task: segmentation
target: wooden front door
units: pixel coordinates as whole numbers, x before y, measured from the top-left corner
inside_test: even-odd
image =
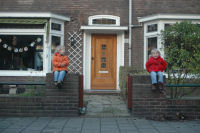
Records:
[[[91,57],[91,67],[92,65],[91,72],[91,89],[116,89],[116,70],[117,60],[116,62],[117,54],[117,36],[115,35],[93,34],[92,36]]]

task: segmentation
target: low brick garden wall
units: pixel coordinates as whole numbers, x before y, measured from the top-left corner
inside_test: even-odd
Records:
[[[198,99],[171,99],[158,92],[152,92],[151,89],[150,79],[149,75],[133,75],[132,78],[132,114],[133,116],[146,117],[152,119],[182,119],[178,117],[182,115],[186,118],[183,119],[200,119],[200,98]]]
[[[68,74],[65,79],[62,89],[57,89],[53,82],[53,74],[51,74],[53,73],[47,74],[46,79],[45,92],[44,96],[23,97],[21,96],[0,96],[0,116],[33,116],[37,117],[42,116],[78,116],[79,114],[79,84],[80,80],[79,79],[79,75],[75,74]],[[26,77],[20,77],[21,80],[26,80]],[[9,77],[6,78],[9,79]]]

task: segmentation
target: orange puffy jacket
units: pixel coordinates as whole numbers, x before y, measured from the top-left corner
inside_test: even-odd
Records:
[[[63,70],[68,71],[68,68],[67,67],[69,63],[69,61],[68,57],[64,55],[65,56],[58,54],[60,53],[55,53],[52,60],[53,66],[53,72],[56,71],[62,71]],[[64,63],[64,66],[61,66],[62,63]]]

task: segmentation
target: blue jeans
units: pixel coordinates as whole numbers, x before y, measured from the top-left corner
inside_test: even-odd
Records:
[[[54,71],[54,79],[55,83],[57,81],[63,81],[66,74],[66,71]]]
[[[160,82],[163,83],[163,72],[157,71],[159,72],[154,72],[153,70],[150,74],[152,83],[153,84]],[[157,77],[158,75],[158,79],[157,81]]]

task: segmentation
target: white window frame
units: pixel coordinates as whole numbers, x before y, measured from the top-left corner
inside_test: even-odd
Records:
[[[182,22],[182,20],[156,20],[158,21],[153,21],[144,23],[144,68],[146,67],[145,65],[148,59],[147,56],[148,53],[147,52],[148,47],[147,49],[148,44],[146,43],[148,43],[147,39],[153,37],[157,37],[157,48],[160,52],[161,53],[161,57],[165,58],[164,57],[164,47],[162,43],[162,40],[160,34],[161,36],[161,31],[164,30],[165,26],[165,24],[175,24],[177,22]],[[157,24],[158,28],[157,26],[157,31],[153,32],[149,32],[148,34],[147,30],[147,26],[152,24]],[[193,20],[187,20],[190,21],[195,24],[200,24],[200,21],[195,20],[191,21]]]
[[[61,37],[61,45],[64,45],[64,22],[66,21],[70,21],[70,17],[47,12],[43,12],[39,13],[35,12],[0,12],[0,17],[5,18],[47,18],[45,19],[49,20],[49,27],[45,23],[45,25],[44,29],[0,29],[0,34],[5,35],[15,35],[13,34],[20,35],[43,35],[43,49],[44,47],[43,54],[43,71],[28,71],[14,70],[16,71],[8,70],[0,70],[0,76],[46,76],[46,73],[51,72],[51,65],[49,65],[51,62],[51,36],[57,36]],[[51,30],[51,22],[61,24],[61,31]],[[47,27],[49,28],[49,31],[48,36],[47,34]],[[48,41],[47,39],[47,35],[48,37]]]
[[[50,28],[49,32],[50,30],[49,40],[50,44],[50,48],[49,49],[48,48],[49,52],[51,58],[48,58],[48,60],[50,63],[51,65],[52,63],[52,58],[53,56],[51,52],[52,37],[52,36],[56,36],[61,38],[60,42],[61,40],[61,45],[64,46],[64,22],[57,19],[50,19]],[[53,30],[52,31],[51,25],[52,23],[56,23],[61,25],[61,31]],[[48,70],[52,71],[51,66],[50,64],[48,67]]]
[[[145,69],[145,65],[148,59],[147,57],[148,51],[148,40],[147,42],[148,38],[158,37],[157,38],[157,49],[159,49],[160,45],[158,45],[160,41],[160,40],[158,36],[160,32],[160,28],[162,27],[159,26],[159,22],[157,21],[151,21],[153,22],[145,23],[144,26],[144,67]],[[152,24],[157,24],[157,31],[148,32],[148,26],[150,25],[154,25]]]
[[[88,25],[103,25],[116,26],[120,26],[120,17],[111,15],[93,15],[95,16],[90,16],[88,19]],[[116,24],[93,24],[93,20],[96,19],[104,19],[102,18],[107,19],[112,19],[116,21]]]
[[[195,24],[200,24],[200,15],[190,14],[154,14],[156,15],[152,15],[143,17],[138,17],[138,22],[143,24],[144,26],[144,69],[145,67],[146,62],[148,59],[146,58],[147,52],[147,38],[150,37],[157,36],[157,47],[159,51],[160,49],[161,55],[164,59],[164,45],[163,47],[161,37],[160,35],[162,30],[164,30],[165,26],[165,24],[175,24],[176,22],[189,21],[190,21]],[[147,33],[147,25],[154,24],[157,23],[158,25],[157,32],[151,32]]]
[[[44,48],[47,47],[46,40],[46,33],[45,29],[0,29],[0,35],[42,35],[43,37],[43,49],[44,47],[43,52],[43,69],[42,71],[38,71],[30,70],[32,71],[25,70],[27,71],[23,70],[0,70],[0,76],[45,76],[47,71],[48,71],[47,69],[47,65],[44,64],[47,64],[47,61],[45,57],[48,57],[47,50]]]

